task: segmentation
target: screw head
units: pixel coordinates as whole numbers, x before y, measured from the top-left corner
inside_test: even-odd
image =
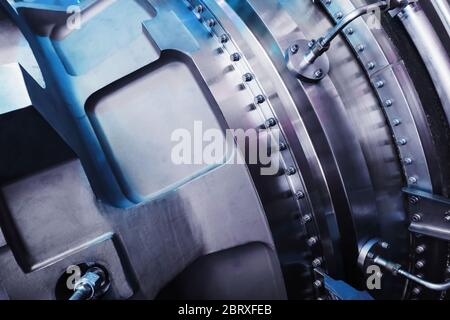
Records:
[[[276,121],[274,118],[272,118],[268,119],[265,123],[265,127],[268,128],[275,126],[277,122]]]
[[[307,214],[303,216],[302,219],[303,223],[307,223],[311,221],[312,220],[312,216],[309,214]]]
[[[425,266],[425,262],[424,260],[420,260],[416,262],[415,267],[418,269],[420,269],[424,267]]]
[[[295,195],[296,199],[299,200],[305,198],[305,195],[303,191],[297,191]]]
[[[408,200],[410,204],[414,205],[418,203],[421,200],[416,196],[410,196]]]
[[[449,223],[450,223],[450,211],[447,211],[444,215],[444,220]]]
[[[231,56],[231,60],[235,62],[239,61],[241,59],[241,55],[238,53],[233,53]]]
[[[369,70],[373,70],[375,67],[376,66],[374,62],[369,62],[367,66]]]
[[[251,73],[247,73],[243,75],[243,79],[245,82],[249,82],[253,80],[253,75]]]
[[[424,251],[425,253],[426,247],[425,245],[420,245],[416,247],[415,252],[418,254],[422,254]]]
[[[202,13],[203,11],[203,6],[202,5],[198,5],[195,7],[195,11],[198,13]]]
[[[337,12],[339,13],[336,13],[335,17],[337,17],[335,18],[339,20],[343,18],[343,13],[342,12]]]
[[[361,45],[358,45],[357,49],[359,52],[363,52],[365,50],[365,46],[363,44],[359,44]]]
[[[320,265],[321,267],[322,262],[321,258],[317,258],[312,261],[312,266],[315,268],[319,267]]]
[[[417,213],[415,214],[411,217],[412,222],[413,221],[414,222],[418,222],[422,220],[422,216],[418,213]]]
[[[402,146],[407,144],[407,140],[405,138],[401,138],[403,139],[400,139],[397,141],[399,145],[403,145]]]
[[[354,32],[353,27],[352,29],[351,27],[347,29],[346,32],[348,35],[352,35]]]
[[[307,245],[310,247],[314,246],[318,241],[318,238],[316,237],[312,237],[307,240]]]
[[[209,27],[212,27],[216,25],[216,21],[213,19],[208,19],[207,24]]]
[[[422,289],[419,287],[415,287],[414,289],[413,287],[412,293],[415,295],[419,295],[421,293]]]
[[[264,96],[262,95],[258,95],[255,97],[255,101],[257,104],[261,104],[265,102],[266,100]]]
[[[229,36],[226,34],[222,34],[220,37],[220,42],[223,44],[228,42],[229,40]]]
[[[294,54],[298,53],[299,49],[299,46],[296,44],[295,44],[290,47],[290,51],[293,55]]]
[[[391,107],[393,105],[393,101],[389,99],[385,101],[385,106],[387,107]]]
[[[314,76],[317,78],[321,78],[323,75],[323,70],[321,69],[319,69],[315,71]]]
[[[408,157],[409,158],[405,158],[403,162],[404,162],[405,165],[410,165],[414,162],[413,161],[412,159]]]
[[[291,166],[292,167],[288,167],[286,170],[286,174],[289,176],[294,175],[296,173],[296,169],[295,168]]]
[[[313,282],[313,286],[318,289],[318,288],[322,287],[322,281],[318,280],[317,280]]]
[[[415,177],[409,177],[408,182],[412,184],[416,184],[417,182],[417,178]]]

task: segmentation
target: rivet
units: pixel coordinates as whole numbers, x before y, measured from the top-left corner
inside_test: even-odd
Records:
[[[337,12],[339,13],[336,13],[335,17],[337,17],[335,18],[339,20],[343,18],[343,13],[342,12]]]
[[[375,67],[375,63],[373,62],[369,62],[367,66],[369,70],[373,70]]]
[[[327,0],[325,1],[326,5],[330,5],[332,1],[333,0]]]
[[[395,126],[399,126],[401,124],[401,120],[399,119],[394,119],[392,122],[393,125]]]
[[[363,52],[365,50],[365,46],[363,44],[359,44],[361,45],[358,45],[357,49],[359,52]]]
[[[393,101],[389,99],[385,101],[385,106],[387,107],[391,107],[393,105]]]
[[[389,243],[388,243],[384,241],[380,243],[380,246],[384,249],[388,249],[389,247]]]
[[[295,44],[290,47],[290,51],[292,54],[296,54],[299,50],[299,46],[296,44]]]
[[[384,87],[384,81],[381,80],[376,82],[376,86],[377,88],[381,88]]]
[[[353,28],[348,28],[346,31],[346,32],[348,35],[352,35],[354,32]]]
[[[214,19],[208,19],[207,24],[210,28],[211,27],[215,26],[216,22]]]
[[[399,139],[398,142],[399,145],[406,145],[407,144],[407,140],[403,138],[401,139]]]

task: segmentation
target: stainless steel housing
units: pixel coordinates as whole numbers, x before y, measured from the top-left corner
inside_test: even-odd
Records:
[[[367,244],[383,243],[382,254],[416,277],[440,284],[450,279],[449,239],[450,195],[450,83],[448,1],[399,1],[393,10],[354,18],[331,43],[319,67],[309,62],[307,79],[296,70],[300,62],[292,59],[302,45],[321,37],[358,8],[379,2],[364,0],[171,0],[86,0],[81,3],[81,29],[66,29],[67,7],[72,0],[2,1],[4,9],[0,14],[0,77],[5,84],[0,90],[0,171],[2,203],[0,210],[0,297],[15,299],[64,299],[69,294],[59,287],[68,266],[96,263],[108,270],[111,285],[105,299],[224,299],[324,299],[333,297],[324,274],[379,299],[448,299],[445,291],[433,290],[413,280],[386,273],[381,279],[381,290],[367,288]],[[238,140],[231,153],[217,165],[191,164],[177,165],[169,161],[173,146],[169,135],[178,128],[185,128],[195,135],[194,122],[201,121],[205,129],[260,129],[256,141],[269,135],[280,137],[280,144],[271,148],[272,161],[279,161],[280,169],[275,175],[261,175],[261,164],[230,165],[229,157],[242,157]]]

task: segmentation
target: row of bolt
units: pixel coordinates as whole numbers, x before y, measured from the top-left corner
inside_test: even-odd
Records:
[[[264,122],[264,127],[268,129],[277,125],[277,120],[274,118],[270,118]],[[317,236],[313,236],[308,238],[306,242],[309,247],[313,247],[317,244],[319,240]],[[231,54],[230,58],[232,62],[239,62],[243,56],[238,52],[234,52],[236,53]],[[313,268],[317,268],[321,266],[323,262],[322,258],[318,257],[313,260],[311,264]],[[263,94],[260,94],[255,97],[255,103],[258,105],[262,104],[267,101]],[[254,80],[254,76],[251,72],[247,72],[242,77],[244,82],[250,82]],[[285,171],[286,175],[290,176],[295,175],[297,171],[294,166],[288,166]],[[229,35],[225,34],[219,35],[219,40],[221,44],[226,44],[230,39]],[[312,214],[305,214],[302,218],[302,222],[305,224],[312,221]],[[306,196],[303,191],[297,191],[295,194],[295,198],[298,200],[303,200]],[[196,13],[200,14],[204,11],[204,7],[202,5],[198,5],[194,9]],[[215,20],[209,18],[206,22],[210,28],[214,27],[216,24]],[[322,280],[315,280],[312,285],[316,288],[320,288],[322,285]],[[280,151],[287,149],[287,144],[281,141],[279,148]],[[319,70],[315,73],[317,77],[322,77],[321,70]],[[298,47],[293,49],[294,50],[298,51]]]

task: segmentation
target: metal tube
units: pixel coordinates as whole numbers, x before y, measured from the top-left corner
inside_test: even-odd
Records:
[[[374,263],[386,269],[395,275],[400,275],[431,290],[436,291],[445,291],[450,289],[450,282],[440,283],[433,283],[422,279],[402,269],[400,265],[387,260],[379,256],[374,258]]]
[[[449,57],[436,32],[420,6],[417,4],[411,4],[404,8],[398,15],[420,54],[429,73],[439,96],[445,112],[448,121],[450,124],[450,64]]]
[[[447,0],[431,0],[431,2],[433,6],[438,14],[441,20],[449,35],[450,37],[450,6]]]

